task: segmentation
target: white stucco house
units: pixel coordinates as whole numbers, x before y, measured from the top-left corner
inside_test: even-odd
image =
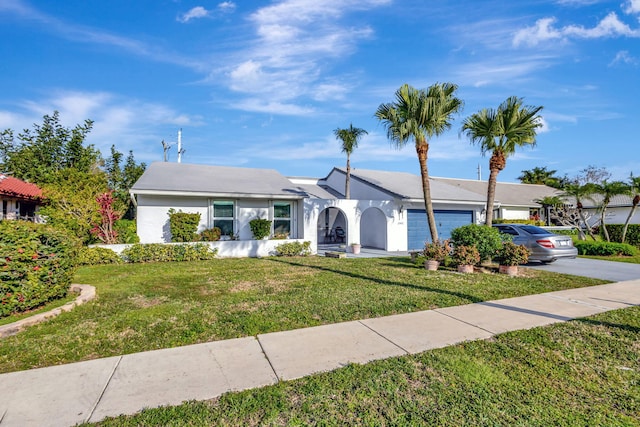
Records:
[[[141,243],[170,242],[168,214],[170,209],[200,214],[199,231],[213,227],[221,228],[225,241],[215,243],[221,256],[260,256],[269,254],[282,240],[253,241],[248,221],[258,217],[273,221],[273,233],[288,233],[290,239],[310,241],[314,250],[320,245],[330,243],[360,243],[364,246],[393,251],[421,249],[429,235],[420,176],[409,173],[355,169],[351,173],[351,200],[343,197],[346,174],[343,168],[333,168],[325,178],[286,177],[274,170],[159,162],[152,164],[130,190],[137,206],[137,228]],[[436,224],[441,238],[449,237],[452,229],[462,225],[484,222],[487,182],[444,178],[430,178]],[[557,191],[546,186],[498,183],[495,217],[510,218],[528,218],[542,207],[534,201]]]

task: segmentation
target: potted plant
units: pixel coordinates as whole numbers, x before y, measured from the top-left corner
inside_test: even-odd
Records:
[[[266,239],[270,235],[271,229],[271,221],[266,219],[257,218],[249,221],[250,228],[255,239],[258,240]]]
[[[451,250],[450,240],[431,242],[425,244],[425,247],[422,253],[425,258],[424,266],[428,270],[437,270],[440,263],[444,262],[445,258],[450,254]]]
[[[361,249],[361,245],[359,243],[355,242],[353,243],[351,243],[351,250],[353,254],[359,254]]]
[[[499,265],[499,272],[505,274],[512,275],[516,275],[518,271],[518,265],[523,264],[528,262],[529,254],[529,250],[523,245],[518,245],[508,241],[503,243],[502,247],[497,250],[495,255],[493,258]]]
[[[472,268],[480,262],[480,255],[478,249],[473,246],[459,245],[454,248],[452,255],[452,259],[457,266],[459,272],[468,273],[473,273],[474,269]]]

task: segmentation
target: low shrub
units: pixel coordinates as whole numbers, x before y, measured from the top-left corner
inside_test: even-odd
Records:
[[[156,262],[184,261],[207,260],[215,258],[218,249],[212,249],[207,243],[198,243],[178,245],[159,244],[135,244],[122,251],[122,258],[127,262],[133,263]]]
[[[527,219],[507,219],[502,218],[498,219],[493,219],[492,222],[494,224],[508,223],[519,224],[525,224],[539,226],[545,226],[546,224],[545,222],[541,220]]]
[[[461,227],[455,228],[451,233],[451,241],[454,246],[475,246],[480,254],[481,260],[489,260],[498,249],[502,247],[502,241],[500,233],[497,228],[492,227],[488,227],[484,225],[469,224]]]
[[[495,261],[501,265],[508,266],[515,266],[526,263],[528,262],[530,251],[523,245],[518,245],[508,241],[503,243],[502,247],[497,250],[493,258]]]
[[[614,256],[618,255],[629,256],[634,256],[638,253],[638,249],[630,244],[622,243],[598,241],[578,241],[574,243],[580,255],[605,256]]]
[[[455,247],[451,256],[452,259],[455,265],[478,265],[482,259],[478,250],[475,246],[460,245]]]
[[[267,219],[256,218],[250,221],[249,225],[253,235],[254,239],[261,240],[269,236],[271,232],[271,221]]]
[[[187,213],[170,209],[168,213],[171,237],[171,242],[191,242],[199,240],[199,235],[196,233],[201,216],[200,213]]]
[[[575,236],[579,235],[578,229],[577,228],[573,228],[571,229],[546,229],[550,232],[554,234],[560,235]]]
[[[114,229],[117,233],[117,237],[118,243],[125,244],[130,244],[139,243],[139,238],[137,234],[137,230],[136,221],[124,219],[121,219],[114,222]]]
[[[277,256],[307,256],[311,254],[311,242],[306,241],[304,242],[289,242],[281,244],[275,247],[275,251]]]
[[[447,256],[451,253],[452,250],[449,238],[448,240],[433,242],[429,242],[425,244],[425,249],[421,252],[425,259],[434,261],[443,262]]]
[[[640,247],[640,224],[629,224],[625,238],[625,243],[638,247]],[[621,242],[622,238],[623,224],[607,224],[607,229],[609,233],[610,237],[613,242]]]
[[[0,247],[2,251],[0,258],[0,316],[33,309],[49,301],[65,297],[75,270],[78,241],[65,232],[45,224],[36,224],[24,221],[0,221]]]
[[[108,248],[100,247],[83,247],[79,250],[77,260],[79,265],[87,265],[110,264],[118,264],[123,262],[122,258],[114,251]]]
[[[220,240],[221,234],[221,229],[218,227],[214,227],[212,228],[206,229],[200,232],[200,234],[201,240],[206,241],[216,241]]]

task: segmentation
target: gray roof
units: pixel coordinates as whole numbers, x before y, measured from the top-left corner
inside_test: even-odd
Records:
[[[631,207],[633,200],[633,196],[625,195],[616,195],[611,198],[608,207]],[[603,196],[599,194],[593,194],[588,197],[583,197],[581,200],[583,207],[588,208],[595,208],[600,206],[603,200]]]
[[[421,177],[410,173],[370,170],[352,168],[351,173],[352,178],[358,179],[364,182],[371,184],[379,189],[399,198],[411,200],[424,200]],[[430,179],[431,184],[430,188],[433,201],[445,202],[450,201],[481,202],[485,202],[485,197],[481,195],[462,188],[456,187],[443,182]],[[340,168],[333,169],[346,174],[345,170]]]
[[[498,182],[496,186],[496,201],[503,205],[512,206],[541,206],[535,200],[546,197],[559,196],[561,191],[544,185]],[[432,181],[438,181],[479,194],[482,194],[486,200],[488,185],[487,181],[463,179],[433,177]]]
[[[172,194],[202,196],[223,196],[265,198],[277,198],[298,199],[308,196],[298,188],[285,177],[275,170],[271,169],[240,168],[234,167],[202,165],[180,163],[156,162],[150,165],[131,189],[132,194]]]
[[[326,185],[314,184],[294,184],[295,188],[306,193],[310,198],[325,199],[329,199],[344,198],[343,194],[330,187]]]

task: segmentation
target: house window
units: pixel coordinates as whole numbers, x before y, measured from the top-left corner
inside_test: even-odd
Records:
[[[280,234],[285,234],[291,236],[292,208],[291,202],[273,202],[273,231],[275,235]]]
[[[220,228],[222,236],[230,236],[234,234],[234,214],[235,210],[233,201],[213,201],[212,218],[212,226]]]

